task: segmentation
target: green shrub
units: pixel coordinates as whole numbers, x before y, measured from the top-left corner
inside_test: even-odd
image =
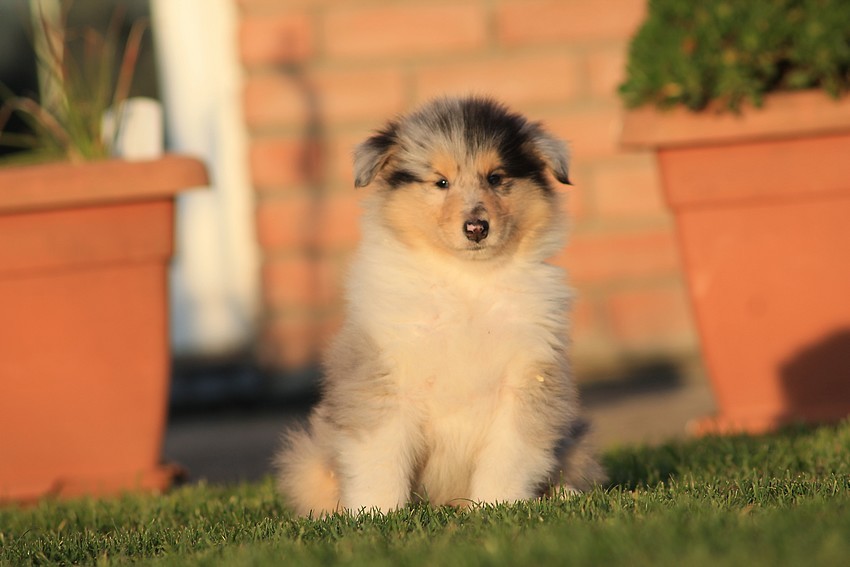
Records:
[[[835,98],[850,89],[850,0],[649,0],[648,17],[631,42],[626,78],[619,90],[628,108],[651,104],[662,108],[683,105],[692,110],[699,110],[707,107],[736,110],[746,101],[760,107],[764,94],[771,91],[822,88]]]

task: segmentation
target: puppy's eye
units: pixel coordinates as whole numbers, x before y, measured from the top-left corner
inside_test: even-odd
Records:
[[[435,184],[435,186],[441,189],[448,189],[449,187],[449,182],[445,179],[439,179]]]
[[[487,177],[487,181],[490,186],[497,186],[501,184],[504,178],[502,174],[496,173],[492,173]]]

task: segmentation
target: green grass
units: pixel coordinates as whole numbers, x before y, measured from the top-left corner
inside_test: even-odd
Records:
[[[650,448],[625,448],[607,453],[605,460],[612,477],[609,487],[574,497],[479,508],[465,511],[417,505],[385,516],[375,513],[336,516],[318,521],[293,518],[277,498],[271,481],[234,487],[189,486],[162,496],[130,496],[106,501],[44,502],[34,508],[0,508],[0,564],[14,565],[151,563],[157,565],[553,565],[850,565],[850,421],[836,427],[791,430],[767,437],[710,438]]]

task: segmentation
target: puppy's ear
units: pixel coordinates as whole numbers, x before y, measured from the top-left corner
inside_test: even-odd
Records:
[[[388,160],[396,146],[397,140],[397,127],[396,123],[390,123],[386,127],[357,146],[354,152],[354,169],[355,187],[364,187],[371,183]]]
[[[550,169],[557,180],[562,184],[571,185],[569,178],[569,163],[568,150],[566,144],[543,129],[538,122],[530,125],[531,130],[530,134],[536,150]]]

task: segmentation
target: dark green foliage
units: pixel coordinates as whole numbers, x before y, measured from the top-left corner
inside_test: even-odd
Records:
[[[627,68],[627,78],[619,90],[628,108],[651,104],[661,107],[683,105],[692,110],[700,110],[709,105],[718,109],[738,110],[745,101],[759,107],[764,95],[770,91],[821,88],[836,98],[850,89],[850,1],[840,0],[650,0],[647,19],[632,41]]]

